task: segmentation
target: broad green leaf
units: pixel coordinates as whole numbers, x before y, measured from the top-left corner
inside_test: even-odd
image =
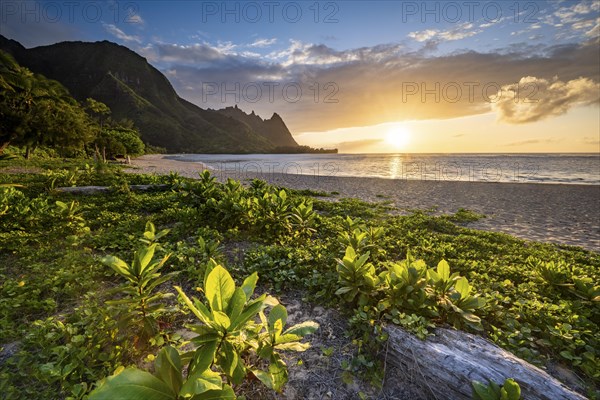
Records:
[[[277,319],[275,322],[271,332],[275,340],[281,335],[283,328],[283,324],[281,319]]]
[[[230,386],[225,385],[222,390],[211,390],[198,395],[193,396],[190,400],[235,400],[236,396],[233,390]]]
[[[169,273],[162,276],[152,281],[152,283],[148,284],[147,289],[149,291],[153,290],[156,287],[165,282],[169,280],[179,273],[179,271],[176,271]]]
[[[197,349],[194,353],[190,370],[195,371],[203,371],[209,368],[213,363],[215,356],[216,350],[218,346],[218,342],[219,341],[215,340],[210,342],[206,342]]]
[[[466,310],[473,310],[481,308],[485,306],[486,302],[484,298],[471,296],[464,300],[460,303],[462,308]]]
[[[435,282],[439,281],[440,279],[440,275],[432,268],[427,271],[428,277],[429,278]],[[417,271],[415,270],[414,270],[415,272]]]
[[[354,249],[350,246],[349,245],[346,249],[344,259],[349,258],[347,259],[354,260],[356,257],[356,253]]]
[[[156,244],[152,244],[152,245],[145,247],[139,249],[136,254],[136,261],[134,261],[135,268],[140,268],[136,270],[136,275],[141,274],[148,266],[151,261],[154,254],[156,248]],[[140,263],[136,265],[136,263]]]
[[[169,386],[153,375],[147,372],[132,367],[128,368],[117,374],[107,378],[101,382],[99,387],[90,394],[89,400],[130,400],[134,399],[155,400],[176,400],[176,393],[171,390]]]
[[[196,370],[190,374],[179,392],[179,396],[188,397],[204,393],[211,390],[222,390],[222,380],[219,373],[207,369],[205,370]]]
[[[355,262],[356,268],[359,268],[364,265],[367,260],[368,260],[370,253],[371,252],[368,252],[364,254]]]
[[[145,237],[146,233],[154,234],[155,232],[155,225],[150,221],[148,221],[145,226],[145,231],[144,235]]]
[[[278,350],[286,351],[287,350],[292,351],[301,352],[305,351],[310,348],[310,343],[291,342],[289,343],[284,343],[278,344],[274,347]]]
[[[347,286],[345,286],[340,288],[334,293],[337,295],[341,295],[346,293],[352,290],[352,288]]]
[[[480,382],[476,381],[472,381],[473,398],[479,400],[497,400],[491,389],[486,385]]]
[[[472,323],[480,323],[481,321],[480,317],[479,317],[472,313],[468,312],[462,312],[461,314],[464,319]]]
[[[462,277],[456,281],[455,286],[455,290],[460,294],[463,299],[467,297],[469,295],[470,291],[470,286],[467,279],[464,277]]]
[[[288,379],[288,374],[286,365],[280,358],[276,353],[272,357],[269,367],[269,372],[267,373],[260,371],[253,371],[258,378],[268,387],[278,392],[280,392],[283,387]]]
[[[437,275],[438,273],[440,279],[446,281],[449,279],[450,275],[450,267],[446,260],[442,260],[438,263],[437,268]]]
[[[207,281],[208,277],[212,271],[218,264],[215,260],[211,258],[208,263],[205,270],[203,282],[203,287],[206,288],[207,286]]]
[[[263,294],[258,298],[247,304],[244,310],[236,320],[232,321],[230,326],[230,330],[235,330],[239,328],[245,324],[249,320],[255,316],[262,308],[267,294]]]
[[[155,364],[155,374],[164,382],[176,393],[179,391],[183,382],[181,360],[178,351],[171,346],[165,346],[158,354]]]
[[[503,389],[507,395],[507,399],[510,400],[519,400],[521,397],[521,391],[520,387],[517,382],[510,378],[509,378],[504,381]]]
[[[202,313],[196,308],[192,302],[182,290],[179,286],[175,286],[176,290],[184,301],[184,302],[190,310],[198,319],[208,325],[211,321],[211,320],[207,318],[207,316]]]
[[[220,365],[228,376],[232,376],[234,372],[237,365],[238,359],[238,354],[232,345],[228,341],[223,341],[222,346],[221,344],[221,349],[223,353],[223,364]]]
[[[102,263],[110,267],[116,272],[121,275],[127,278],[133,277],[134,276],[130,273],[128,264],[119,258],[114,256],[106,256],[101,259]]]
[[[255,271],[254,273],[246,278],[243,283],[241,287],[244,292],[246,295],[246,301],[249,301],[254,292],[258,279],[258,275]]]
[[[260,357],[264,359],[270,359],[273,353],[273,348],[274,347],[269,344],[264,344],[264,345],[260,347],[257,353],[259,357]]]
[[[313,321],[307,321],[302,323],[295,325],[285,331],[282,336],[287,335],[295,335],[301,337],[314,333],[319,327],[319,324]]]
[[[224,312],[218,311],[213,311],[213,317],[215,322],[221,327],[225,329],[228,329],[231,323],[230,319],[229,318]]]
[[[235,283],[226,269],[219,265],[217,265],[208,276],[205,289],[206,296],[213,311],[226,311],[229,302],[235,290]]]
[[[229,307],[228,308],[227,313],[230,319],[231,320],[235,320],[241,313],[246,303],[247,298],[245,293],[242,288],[236,288],[232,297],[229,303]]]
[[[208,309],[199,299],[195,298],[193,298],[193,303],[196,308],[203,316],[206,320],[211,321],[212,321],[211,313]]]
[[[281,320],[282,322],[282,329],[285,324],[286,324],[288,315],[287,312],[286,308],[280,304],[272,308],[268,316],[268,321],[270,329],[272,331],[277,320]]]
[[[198,336],[194,338],[195,343],[199,344],[214,340],[216,340],[220,335],[220,333],[210,326],[206,325],[186,325],[186,327],[193,332],[198,334]]]
[[[274,390],[274,385],[273,378],[270,373],[260,370],[252,370],[253,374],[268,388],[272,390]]]

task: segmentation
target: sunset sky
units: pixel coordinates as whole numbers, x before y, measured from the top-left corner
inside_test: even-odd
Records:
[[[275,111],[280,114],[299,143],[319,147],[337,147],[344,152],[600,152],[600,1],[503,1],[465,2],[423,1],[251,2],[137,1],[129,2],[32,2],[2,1],[0,33],[29,47],[69,40],[95,41],[109,40],[126,46],[143,56],[166,75],[180,95],[203,108],[221,108],[235,104],[268,119]]]

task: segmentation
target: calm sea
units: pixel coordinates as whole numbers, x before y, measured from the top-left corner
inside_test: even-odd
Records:
[[[268,154],[235,155],[197,154],[184,154],[167,156],[171,158],[191,162],[203,162],[216,172],[223,171],[230,175],[241,177],[247,174],[259,173],[264,174],[280,173],[327,176],[375,177],[390,179],[495,182],[525,182],[600,185],[600,153],[588,154],[538,154],[294,154],[290,155]]]

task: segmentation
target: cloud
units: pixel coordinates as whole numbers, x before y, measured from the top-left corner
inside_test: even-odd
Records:
[[[333,147],[337,148],[341,152],[365,151],[365,148],[382,144],[384,141],[381,139],[362,139],[364,140],[347,141],[339,143]]]
[[[103,22],[102,25],[106,31],[107,32],[117,38],[126,42],[132,42],[141,43],[141,38],[138,36],[132,35],[128,35],[125,33],[115,25],[113,24],[107,24]]]
[[[599,22],[590,30],[585,33],[585,36],[593,38],[598,38],[600,35],[600,22]]]
[[[588,1],[584,0],[579,3],[566,7],[561,7],[556,11],[554,12],[553,16],[563,23],[571,23],[578,22],[583,15],[587,15],[593,13],[598,13],[600,10],[600,3],[596,1]]]
[[[504,146],[513,147],[518,147],[527,145],[538,144],[550,144],[557,143],[563,141],[563,139],[561,138],[549,138],[547,139],[531,139],[520,141],[509,143],[504,145]]]
[[[473,23],[463,23],[452,29],[443,31],[435,29],[426,29],[428,30],[410,32],[407,36],[419,42],[422,42],[430,40],[438,40],[451,41],[458,40],[474,36],[482,32],[482,30],[473,30]]]
[[[516,84],[507,85],[502,87],[502,91],[499,95],[499,101],[493,104],[493,108],[497,111],[499,120],[507,123],[516,124],[535,122],[553,116],[562,115],[575,106],[597,104],[600,100],[600,84],[588,78],[578,78],[566,82],[556,79],[550,80],[533,77],[524,77]]]
[[[600,138],[598,137],[589,137],[585,136],[587,137],[583,137],[581,141],[585,144],[589,145],[593,145],[600,146]]]
[[[131,14],[130,16],[129,14],[125,20],[126,23],[141,25],[143,25],[146,23],[145,22],[142,17],[138,14]]]
[[[270,38],[272,39],[258,39],[249,45],[249,47],[256,47],[261,48],[268,47],[276,43],[278,39],[274,38]]]
[[[425,42],[425,48],[417,51],[407,48],[401,43],[390,43],[373,46],[338,50],[325,45],[292,41],[285,48],[260,55],[241,44],[227,42],[214,44],[205,42],[192,45],[157,43],[137,50],[161,70],[170,72],[169,79],[180,95],[203,108],[221,108],[238,103],[240,107],[252,108],[260,115],[280,114],[293,133],[325,131],[338,128],[367,126],[402,120],[446,119],[492,112],[492,104],[487,96],[493,97],[499,88],[515,84],[523,77],[532,76],[552,82],[555,75],[565,83],[584,77],[591,82],[599,82],[600,76],[597,66],[597,53],[598,41],[591,40],[580,44],[573,43],[550,46],[517,44],[482,52],[464,50],[442,55],[434,55],[429,51],[424,51],[432,42]],[[290,95],[299,87],[302,93],[298,101],[291,101],[284,91],[285,86],[293,85]],[[219,86],[218,93],[206,97],[206,82]],[[262,96],[255,101],[254,94],[257,84],[262,90]],[[252,95],[244,96],[244,87],[251,87]],[[502,111],[510,112],[510,105],[501,103]],[[237,84],[237,93],[225,94],[222,89],[235,90]],[[543,111],[538,108],[533,114]],[[568,102],[574,106],[580,103]]]
[[[594,19],[587,19],[589,20],[584,20],[573,23],[572,28],[578,30],[591,28],[595,26],[596,22]]]

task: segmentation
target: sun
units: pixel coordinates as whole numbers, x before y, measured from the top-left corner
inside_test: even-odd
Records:
[[[388,131],[385,137],[385,143],[390,145],[396,149],[401,149],[406,147],[410,143],[411,135],[407,129],[403,127],[394,127]]]

